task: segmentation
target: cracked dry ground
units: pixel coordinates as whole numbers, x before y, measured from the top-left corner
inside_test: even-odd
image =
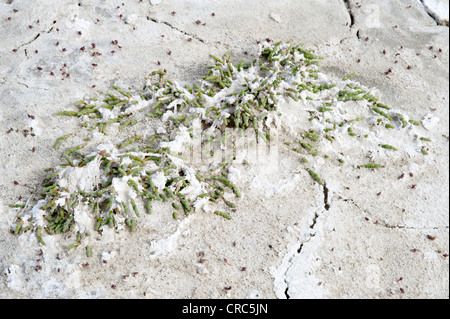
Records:
[[[123,1],[83,2],[54,1],[28,6],[23,1],[2,1],[0,9],[0,31],[5,44],[0,50],[0,123],[1,130],[0,187],[1,198],[0,269],[9,275],[0,280],[0,296],[27,297],[250,298],[437,298],[448,297],[448,91],[448,27],[438,25],[418,1],[341,1],[297,1],[293,3],[273,1],[247,1],[228,3],[221,1],[165,1],[154,7],[146,1]],[[7,210],[7,204],[36,193],[47,168],[61,164],[60,154],[52,148],[56,138],[78,129],[78,122],[59,118],[52,115],[86,96],[95,96],[98,91],[107,91],[111,83],[138,87],[151,70],[166,68],[170,78],[190,82],[204,75],[212,54],[220,56],[229,50],[237,60],[255,58],[256,42],[266,39],[305,44],[323,56],[322,72],[342,77],[354,71],[362,84],[377,88],[386,103],[420,120],[429,113],[441,120],[428,134],[434,143],[432,161],[407,158],[391,160],[383,171],[362,171],[344,163],[323,164],[319,174],[327,184],[323,187],[314,182],[305,170],[298,170],[298,159],[281,148],[280,170],[270,172],[263,166],[244,173],[241,185],[247,195],[232,223],[211,214],[194,214],[184,224],[174,224],[168,211],[143,224],[138,237],[125,236],[115,241],[97,243],[96,252],[115,252],[115,258],[104,264],[100,256],[88,261],[82,251],[61,257],[49,248],[44,258],[38,263],[39,246],[8,234],[16,215]],[[269,186],[281,181],[297,181],[291,189],[271,197],[266,196],[267,188],[251,188],[255,178]],[[350,142],[341,152],[356,159],[364,159],[367,154]],[[152,241],[164,240],[173,245],[171,253],[157,255]],[[25,133],[30,123],[31,114],[40,122],[36,136]]]

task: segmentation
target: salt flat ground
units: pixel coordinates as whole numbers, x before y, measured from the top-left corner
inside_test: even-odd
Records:
[[[448,298],[449,284],[448,262],[449,242],[449,123],[448,18],[438,19],[427,12],[422,2],[414,0],[352,1],[331,0],[277,1],[211,1],[189,0],[139,1],[135,0],[55,1],[36,2],[31,6],[25,1],[1,0],[0,9],[0,140],[0,298]],[[18,200],[36,202],[46,169],[60,164],[63,150],[54,150],[55,139],[65,134],[80,132],[79,121],[54,115],[59,111],[70,108],[77,101],[109,90],[111,84],[139,88],[150,71],[165,68],[170,79],[192,83],[205,74],[211,62],[210,54],[221,56],[229,50],[237,61],[256,58],[258,42],[267,40],[304,44],[323,57],[322,71],[332,77],[340,78],[356,72],[355,80],[375,90],[384,103],[421,122],[421,132],[431,139],[428,155],[385,156],[383,170],[360,170],[353,165],[352,158],[364,159],[364,145],[349,138],[339,141],[344,162],[318,160],[314,167],[326,181],[326,189],[313,181],[306,171],[298,168],[299,158],[284,149],[280,150],[279,165],[242,169],[239,183],[244,195],[231,221],[200,211],[177,222],[163,207],[144,219],[135,232],[96,238],[92,243],[93,256],[88,258],[82,249],[60,250],[61,243],[70,243],[68,237],[48,236],[44,247],[40,245],[33,234],[11,235],[19,211],[8,206]],[[408,145],[416,131],[397,136],[398,145]],[[121,140],[136,132],[131,128],[121,133]],[[289,116],[293,105],[287,104],[282,107]],[[434,1],[424,1],[431,9]]]

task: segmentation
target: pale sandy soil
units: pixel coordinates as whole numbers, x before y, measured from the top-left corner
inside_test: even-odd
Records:
[[[156,5],[138,0],[50,1],[28,5],[26,1],[1,0],[0,8],[0,144],[0,298],[448,298],[449,206],[449,92],[449,39],[448,26],[438,25],[419,0],[366,1],[316,0],[294,1],[236,1],[164,0]],[[231,221],[201,210],[178,220],[173,219],[171,209],[163,205],[155,206],[153,215],[142,217],[135,231],[94,235],[88,239],[94,254],[89,258],[83,249],[64,250],[74,240],[66,235],[45,236],[46,246],[39,244],[34,233],[12,236],[19,210],[10,208],[9,204],[28,201],[31,206],[38,201],[45,169],[62,164],[64,149],[54,150],[56,139],[64,134],[75,133],[66,146],[75,145],[91,133],[80,127],[79,120],[54,115],[59,111],[72,108],[76,101],[109,91],[111,83],[126,87],[141,87],[150,71],[165,68],[171,80],[190,84],[204,76],[212,62],[210,54],[221,56],[229,50],[236,61],[256,58],[258,43],[267,39],[304,44],[323,57],[320,69],[331,79],[340,79],[349,73],[356,73],[354,80],[372,89],[383,102],[422,124],[390,135],[359,126],[378,138],[385,138],[400,148],[399,152],[375,151],[370,141],[356,140],[344,133],[324,149],[330,158],[315,158],[311,166],[326,182],[326,188],[317,184],[301,164],[301,158],[281,143],[308,125],[307,113],[294,102],[282,103],[279,110],[285,114],[284,129],[280,133],[278,158],[248,166],[236,164],[236,182],[243,194]],[[118,143],[133,135],[153,128],[137,126],[121,130],[115,127],[91,144],[107,141]],[[429,156],[422,155],[416,135],[429,137]],[[385,167],[379,170],[361,169],[358,164],[380,160]],[[430,8],[437,8],[441,1],[423,1]]]

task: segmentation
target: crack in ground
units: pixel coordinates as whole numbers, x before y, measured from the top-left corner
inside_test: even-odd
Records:
[[[327,188],[325,181],[323,186],[324,200],[324,207],[326,211],[328,211],[330,207],[330,204],[328,199],[328,195],[329,191],[328,186]]]
[[[37,34],[34,38],[29,41],[22,44],[17,47],[16,50],[20,49],[21,47],[26,46],[30,44],[39,38],[42,32],[49,33],[53,30],[54,26],[55,25],[57,21],[55,19],[52,23],[52,25],[49,30],[45,31],[42,31]],[[25,51],[25,55],[28,57],[26,50]]]
[[[400,229],[411,230],[422,231],[441,230],[448,230],[449,228],[449,226],[445,226],[437,227],[419,228],[410,226],[402,225],[391,225],[385,222],[376,222],[375,225],[377,225],[391,229]]]
[[[344,3],[347,10],[349,14],[350,20],[350,26],[349,24],[350,29],[354,26],[355,22],[355,18],[353,13],[352,10],[350,0],[343,0]]]
[[[376,221],[372,223],[377,226],[393,229],[424,231],[435,230],[445,230],[449,229],[449,226],[433,226],[425,228],[419,228],[411,226],[401,225],[392,225],[384,221],[382,221],[376,220]],[[369,215],[370,215],[370,212],[369,212],[365,209],[361,207],[352,199],[338,198],[341,200],[346,201],[344,202],[349,202],[363,212]]]
[[[424,3],[423,0],[420,0],[420,2],[422,5],[426,13],[435,21],[437,25],[440,25],[449,27],[449,21],[447,20],[443,20],[439,19],[439,17],[430,10],[429,9]]]
[[[322,186],[323,198],[323,209],[315,213],[308,231],[314,230],[318,222],[318,218],[326,212],[330,210],[331,205],[329,199],[329,189],[324,181]],[[430,227],[424,228],[420,228],[403,225],[392,225],[386,222],[381,222],[377,220],[373,224],[377,226],[384,227],[391,229],[408,230],[424,231],[441,230],[448,230],[449,226]],[[316,234],[310,234],[310,238],[302,242],[297,250],[297,254],[294,253],[291,257],[289,263],[290,264],[286,269],[284,273],[284,281],[285,287],[284,294],[286,299],[290,299],[289,288],[289,283],[287,279],[286,275],[292,265],[292,261],[296,256],[300,255],[305,244],[309,242]],[[361,207],[352,199],[345,199],[340,197],[339,199],[344,201],[349,202],[355,206],[362,211],[367,213],[367,211]]]
[[[348,12],[350,20],[350,23],[347,22],[348,27],[349,25],[350,33],[355,25],[355,16],[353,12],[352,7],[350,0],[343,0],[344,5],[346,9]],[[357,39],[361,39],[360,30],[357,30],[356,35]],[[348,38],[345,38],[340,41],[340,43],[341,43]]]
[[[151,21],[155,23],[161,23],[166,25],[172,29],[177,31],[187,36],[195,39],[205,44],[208,42],[200,38],[193,34],[191,34],[185,31],[174,26],[168,22],[164,21],[159,21],[158,19],[147,16],[147,20]]]
[[[286,281],[285,281],[287,288],[286,286],[285,292],[284,292],[287,299],[290,299],[290,296],[288,292],[289,288],[289,287]]]
[[[42,90],[47,91],[50,89],[39,87],[31,87],[26,84],[22,82],[18,82],[17,80],[17,84],[21,85],[27,88],[27,89],[36,90]]]
[[[38,33],[33,39],[18,46],[17,49],[18,49],[24,46],[28,45],[40,37],[41,33]]]
[[[328,187],[327,187],[325,181],[322,186],[323,196],[323,209],[320,214],[316,212],[314,216],[311,224],[309,228],[310,230],[314,229],[317,223],[318,218],[324,214],[322,213],[324,213],[330,209],[330,205],[328,197],[329,191]],[[286,288],[284,292],[284,293],[287,299],[290,299],[289,290],[289,284],[286,280],[286,275],[284,281],[286,285]],[[314,235],[311,234],[311,238],[301,243],[300,247],[297,250],[297,255],[301,254],[301,252],[305,243],[309,242]],[[286,270],[286,274],[289,269],[289,266]],[[294,258],[295,256],[291,257]]]
[[[330,208],[330,204],[328,198],[329,190],[324,181],[323,187],[322,185],[323,194],[324,210],[319,214],[316,212],[309,230],[313,230],[315,227],[317,223],[317,220],[324,212],[329,210]],[[304,243],[302,243],[297,251],[298,254],[300,254],[303,247]]]
[[[24,86],[28,89],[29,89],[29,86],[26,84],[21,82],[17,82],[18,84]]]

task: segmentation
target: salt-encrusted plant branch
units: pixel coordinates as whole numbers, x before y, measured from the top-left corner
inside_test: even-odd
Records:
[[[323,186],[324,181],[310,166],[308,161],[319,155],[323,140],[332,144],[337,134],[347,134],[358,139],[368,139],[368,134],[354,132],[356,123],[368,124],[369,129],[400,130],[421,124],[380,102],[369,89],[352,80],[350,75],[339,81],[330,81],[319,69],[319,57],[302,47],[280,42],[272,44],[264,41],[260,46],[260,56],[249,64],[243,61],[234,65],[229,52],[221,58],[213,56],[214,65],[210,66],[206,75],[197,84],[183,86],[166,79],[163,71],[151,72],[142,89],[123,89],[112,85],[113,92],[104,94],[102,99],[81,100],[75,104],[76,110],[60,111],[59,115],[79,117],[82,126],[92,131],[104,133],[109,124],[123,129],[143,121],[153,121],[164,127],[151,135],[147,132],[127,139],[117,144],[109,143],[99,145],[89,152],[81,152],[88,147],[84,144],[68,148],[63,154],[66,163],[48,170],[48,176],[43,180],[42,199],[29,210],[23,210],[13,231],[16,235],[33,229],[41,244],[45,244],[43,233],[54,234],[75,231],[78,239],[69,248],[78,246],[83,236],[90,231],[102,232],[103,227],[110,227],[118,231],[127,227],[133,232],[142,213],[152,214],[152,203],[160,201],[172,206],[175,219],[180,211],[189,214],[208,202],[218,206],[214,213],[228,219],[237,204],[230,201],[229,193],[240,199],[241,193],[228,177],[228,168],[233,164],[234,156],[201,169],[194,162],[192,166],[179,155],[180,145],[191,147],[194,139],[194,124],[200,124],[206,134],[202,146],[217,142],[224,144],[227,129],[254,131],[256,137],[265,142],[271,141],[270,128],[276,123],[283,123],[283,116],[278,107],[282,103],[292,101],[307,111],[311,125],[292,138],[286,137],[285,145],[302,157],[298,164],[303,164],[313,180]],[[93,229],[87,229],[77,221],[77,211],[87,211],[95,221]],[[342,109],[349,103],[354,103],[361,116],[347,119]],[[398,151],[401,147],[374,140],[374,145],[389,151]],[[55,150],[67,144],[71,133],[57,139]],[[378,163],[360,163],[360,167],[379,168],[383,166]],[[428,150],[422,144],[421,153],[427,156]],[[429,142],[429,138],[421,137],[416,142]],[[22,203],[12,207],[24,208]]]

